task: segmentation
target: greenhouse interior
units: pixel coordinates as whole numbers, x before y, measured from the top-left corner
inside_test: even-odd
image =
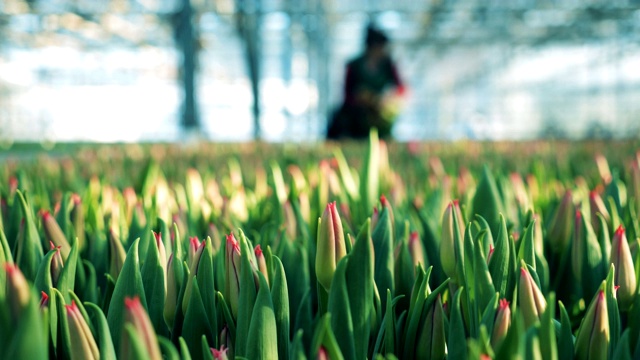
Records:
[[[467,360],[640,360],[640,0],[0,0],[0,359],[179,360]]]
[[[317,0],[118,0],[106,1],[72,0],[5,0],[0,5],[0,125],[4,141],[174,141],[183,138],[182,125],[189,124],[199,138],[231,142],[258,139],[276,142],[302,142],[322,139],[332,112],[342,101],[346,63],[362,51],[364,30],[372,22],[386,32],[398,71],[408,90],[392,132],[395,139],[404,140],[515,139],[637,136],[640,86],[640,2],[634,0],[616,1],[479,1],[461,0],[423,1],[403,0],[355,1]]]

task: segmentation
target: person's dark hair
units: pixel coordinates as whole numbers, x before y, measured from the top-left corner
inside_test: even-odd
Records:
[[[385,45],[389,42],[389,38],[380,30],[371,25],[367,27],[366,33],[365,44],[367,48],[378,45]]]

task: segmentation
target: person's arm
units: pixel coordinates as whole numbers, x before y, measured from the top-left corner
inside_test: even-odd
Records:
[[[391,73],[393,82],[396,87],[396,93],[399,95],[404,95],[406,91],[406,88],[400,77],[396,67],[394,63],[390,60],[389,59]]]

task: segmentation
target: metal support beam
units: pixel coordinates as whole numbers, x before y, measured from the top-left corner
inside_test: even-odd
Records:
[[[261,114],[259,85],[260,81],[260,20],[261,16],[260,7],[260,0],[237,0],[238,10],[236,14],[237,28],[245,48],[245,57],[251,85],[251,90],[253,99],[252,112],[254,127],[254,139],[259,140],[261,136],[260,115]]]
[[[193,23],[193,8],[190,0],[182,0],[182,6],[176,17],[174,22],[177,45],[182,55],[182,59],[181,68],[179,72],[181,84],[183,89],[183,95],[181,125],[186,130],[198,130],[200,125],[197,108],[195,79],[196,75],[197,59],[196,38]]]

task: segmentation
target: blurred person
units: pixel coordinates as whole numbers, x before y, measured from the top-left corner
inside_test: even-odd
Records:
[[[364,53],[349,62],[346,67],[346,72],[343,104],[332,114],[326,136],[330,139],[337,139],[345,137],[349,137],[358,139],[367,137],[371,128],[376,127],[381,138],[389,138],[393,124],[400,110],[405,91],[405,87],[400,79],[396,67],[389,54],[389,38],[380,30],[369,24],[366,31]]]

